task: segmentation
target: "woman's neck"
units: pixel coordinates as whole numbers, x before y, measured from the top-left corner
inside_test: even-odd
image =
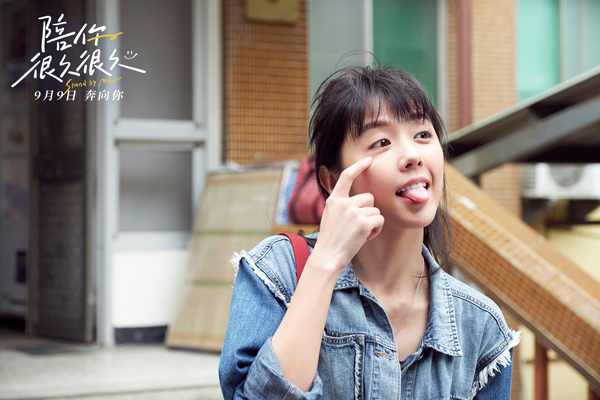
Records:
[[[352,261],[355,273],[360,281],[372,291],[389,294],[396,293],[413,293],[416,281],[423,270],[424,263],[422,255],[423,228],[417,229],[386,230],[385,226],[378,236],[364,245]]]

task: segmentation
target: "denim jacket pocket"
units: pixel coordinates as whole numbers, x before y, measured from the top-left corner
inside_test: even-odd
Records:
[[[359,334],[354,335],[342,334],[325,330],[323,335],[319,360],[319,373],[323,380],[324,393],[330,394],[327,398],[338,399],[345,399],[364,400],[364,393],[365,335]],[[337,381],[333,383],[333,378]]]

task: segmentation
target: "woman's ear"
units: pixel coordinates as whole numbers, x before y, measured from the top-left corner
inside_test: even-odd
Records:
[[[319,179],[321,184],[328,192],[330,195],[337,182],[338,177],[334,176],[325,165],[321,165],[319,169]]]

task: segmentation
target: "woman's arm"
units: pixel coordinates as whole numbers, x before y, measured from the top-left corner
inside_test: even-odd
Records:
[[[375,237],[383,225],[383,218],[375,206],[372,194],[366,193],[350,197],[349,193],[353,180],[371,164],[373,160],[369,157],[352,165],[342,172],[327,200],[321,223],[321,227],[317,243],[307,262],[288,309],[272,340],[272,346],[281,366],[283,376],[303,391],[308,391],[316,373],[322,337],[334,287],[339,274],[350,262],[366,241]]]
[[[271,345],[271,338],[282,320],[286,310],[284,303],[274,295],[262,279],[255,273],[247,260],[243,257],[239,263],[239,268],[234,286],[227,330],[219,364],[219,377],[224,400],[261,399],[280,399],[289,398],[288,392],[298,390],[283,377],[279,363]],[[310,393],[295,396],[296,400],[318,399],[323,391],[318,377]]]
[[[273,349],[279,361],[284,377],[294,384],[302,391],[308,391],[316,373],[322,337],[334,287],[340,271],[339,266],[333,265],[332,261],[318,257],[314,250],[308,260],[289,307],[272,340]]]

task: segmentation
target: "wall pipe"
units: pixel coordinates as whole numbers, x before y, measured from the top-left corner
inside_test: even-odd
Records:
[[[470,37],[471,33],[470,24],[470,0],[458,0],[458,37],[459,41],[458,45],[459,59],[459,129],[471,124],[471,42]]]

